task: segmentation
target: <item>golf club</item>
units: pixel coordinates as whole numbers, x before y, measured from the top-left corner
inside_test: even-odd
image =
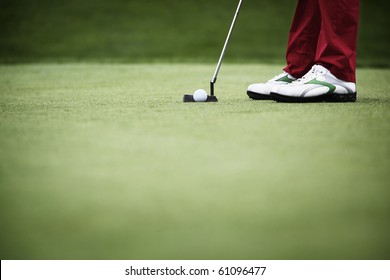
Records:
[[[207,95],[207,99],[201,101],[208,102],[217,102],[218,100],[216,96],[214,94],[214,86],[216,82],[217,78],[225,53],[232,32],[234,28],[235,24],[237,18],[241,7],[242,1],[243,0],[240,0],[237,8],[231,25],[226,39],[219,59],[213,76],[210,82],[210,95]],[[186,94],[185,94],[183,98],[184,103],[185,102],[196,102],[198,101],[194,99],[194,95]]]

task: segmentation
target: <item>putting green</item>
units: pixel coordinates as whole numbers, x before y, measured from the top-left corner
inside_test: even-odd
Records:
[[[281,66],[227,64],[222,67],[216,87],[216,94],[220,101],[214,104],[182,103],[182,96],[199,88],[207,88],[215,65],[177,64],[142,64],[126,65],[92,64],[33,64],[27,65],[0,66],[0,216],[1,222],[0,259],[388,259],[390,255],[388,215],[389,211],[390,123],[390,70],[360,69],[358,73],[358,102],[348,104],[281,104],[270,101],[251,101],[245,94],[247,84],[268,79],[280,72]]]

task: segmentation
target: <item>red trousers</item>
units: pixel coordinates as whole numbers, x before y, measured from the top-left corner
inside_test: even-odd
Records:
[[[295,13],[290,32],[286,56],[287,64],[285,71],[296,77],[301,77],[309,71],[314,64],[319,64],[330,70],[333,75],[340,79],[351,82],[356,82],[356,52],[358,28],[359,8],[359,0],[298,0],[298,4]]]

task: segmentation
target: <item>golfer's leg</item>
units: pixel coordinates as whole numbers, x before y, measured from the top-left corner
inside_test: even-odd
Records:
[[[299,0],[296,9],[294,18],[291,26],[286,57],[287,65],[284,70],[295,77],[301,77],[308,72],[315,62],[318,38],[321,26],[321,13],[320,13],[318,0]]]
[[[322,17],[322,21],[321,34],[318,43],[317,54],[315,63],[325,66],[334,75],[338,78],[350,82],[356,82],[356,53],[358,29],[359,7],[359,0],[319,0],[319,4]]]

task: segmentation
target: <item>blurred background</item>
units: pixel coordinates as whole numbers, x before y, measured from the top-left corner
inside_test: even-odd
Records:
[[[127,0],[91,0],[87,1],[71,0],[0,0],[0,63],[55,62],[202,62],[216,62],[220,52],[238,2],[234,0],[147,0],[143,1]],[[225,59],[231,62],[258,62],[283,64],[288,33],[296,2],[291,0],[249,0],[243,2],[242,10]],[[389,32],[390,21],[388,14],[390,5],[388,0],[361,0],[360,33],[358,47],[358,66],[363,67],[390,67]]]

